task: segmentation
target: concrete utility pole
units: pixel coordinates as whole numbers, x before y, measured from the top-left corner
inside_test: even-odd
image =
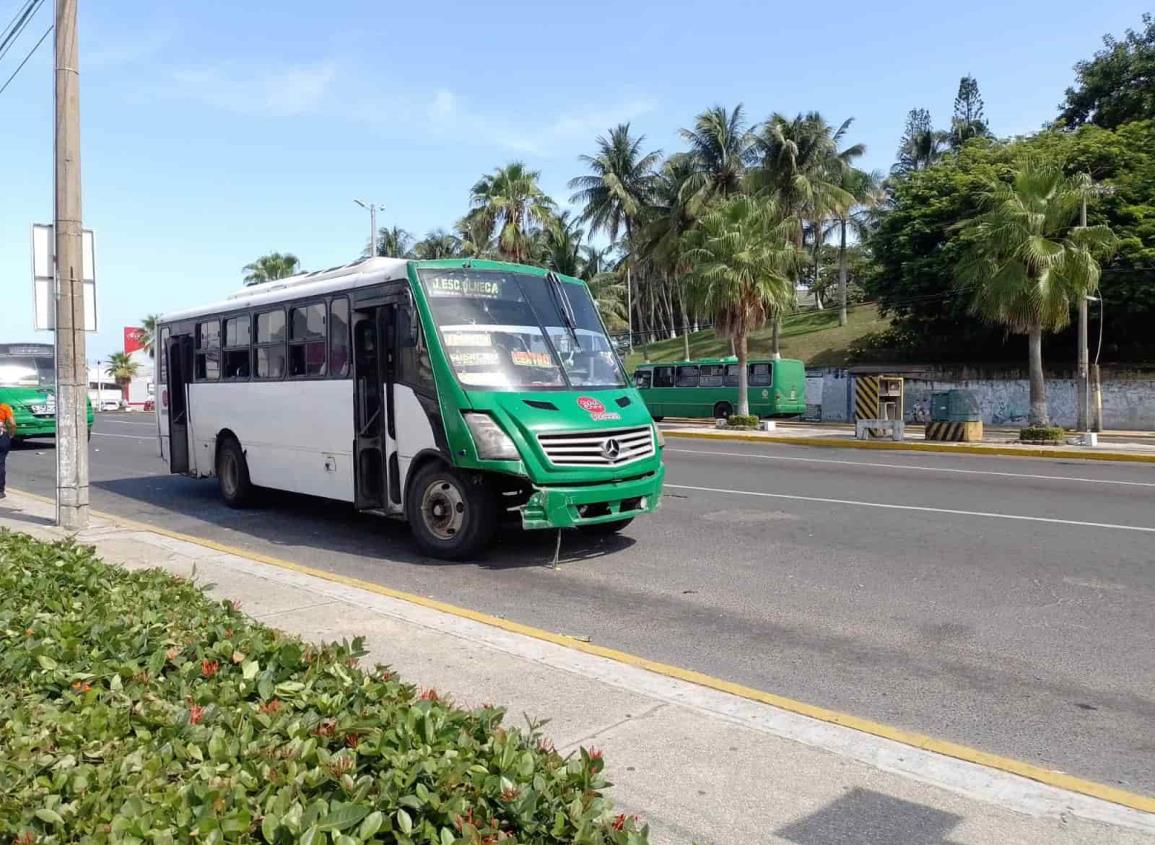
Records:
[[[1089,352],[1088,347],[1088,300],[1085,294],[1080,297],[1078,313],[1077,366],[1077,431],[1086,433],[1090,430]],[[1085,229],[1087,225],[1087,204],[1086,191],[1082,197],[1080,211],[1080,226]]]
[[[369,258],[376,256],[377,225],[376,220],[376,213],[379,207],[376,203],[371,203],[367,204],[359,199],[353,201],[358,205],[368,210],[370,214],[370,225]]]
[[[55,324],[57,388],[56,394],[57,524],[69,530],[79,530],[87,527],[89,512],[89,484],[86,411],[87,373],[83,283],[83,268],[77,19],[77,0],[55,0],[55,261],[57,288]]]

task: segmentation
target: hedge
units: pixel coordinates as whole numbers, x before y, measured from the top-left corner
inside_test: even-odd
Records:
[[[443,845],[494,843],[647,843],[648,832],[635,818],[617,814],[604,796],[603,759],[595,749],[562,758],[532,723],[524,730],[503,726],[503,709],[489,705],[470,710],[456,707],[433,690],[419,691],[383,667],[360,669],[361,641],[315,647],[248,620],[237,607],[209,599],[197,585],[159,571],[129,572],[104,564],[87,548],[69,543],[46,543],[0,531],[0,843],[287,843],[349,845],[366,841]]]

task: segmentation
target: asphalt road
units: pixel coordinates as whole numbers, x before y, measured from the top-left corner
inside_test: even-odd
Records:
[[[469,607],[798,699],[1152,795],[1155,786],[1155,466],[831,449],[672,439],[667,449],[668,484],[662,510],[613,539],[596,541],[567,533],[559,570],[551,569],[554,535],[511,533],[482,561],[452,564],[417,557],[403,525],[352,513],[346,505],[281,494],[259,510],[232,512],[219,501],[214,482],[168,476],[156,453],[151,417],[102,413],[97,420],[91,453],[92,499],[95,508]],[[51,496],[55,469],[51,442],[32,442],[9,456],[11,486]]]

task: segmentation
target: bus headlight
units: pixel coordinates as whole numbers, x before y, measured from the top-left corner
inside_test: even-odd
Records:
[[[520,456],[515,445],[511,439],[501,428],[492,417],[485,413],[473,412],[465,412],[463,416],[471,432],[480,460],[518,460]]]

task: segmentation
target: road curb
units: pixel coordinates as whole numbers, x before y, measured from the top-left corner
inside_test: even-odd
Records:
[[[923,442],[900,442],[881,440],[871,440],[867,441],[784,435],[761,435],[734,433],[710,434],[694,431],[662,429],[663,437],[705,440],[784,444],[817,447],[860,449],[882,451],[909,451],[954,454],[1007,456],[1036,458],[1143,463],[1155,464],[1155,454],[1145,454],[1083,450],[1079,451],[1056,451],[1043,448],[1034,448],[1018,446],[987,446],[942,444]]]
[[[1110,785],[1084,779],[1034,764],[982,751],[978,749],[746,686],[699,672],[583,641],[572,637],[338,573],[319,569],[208,539],[171,530],[93,509],[91,515],[125,529],[155,534],[345,586],[356,588],[497,628],[507,632],[539,640],[751,701],[757,702],[818,721],[847,728],[914,748],[1014,775],[1049,786],[1146,813],[1155,813],[1155,797],[1130,792]],[[55,503],[50,498],[12,488],[13,493],[44,503]]]

